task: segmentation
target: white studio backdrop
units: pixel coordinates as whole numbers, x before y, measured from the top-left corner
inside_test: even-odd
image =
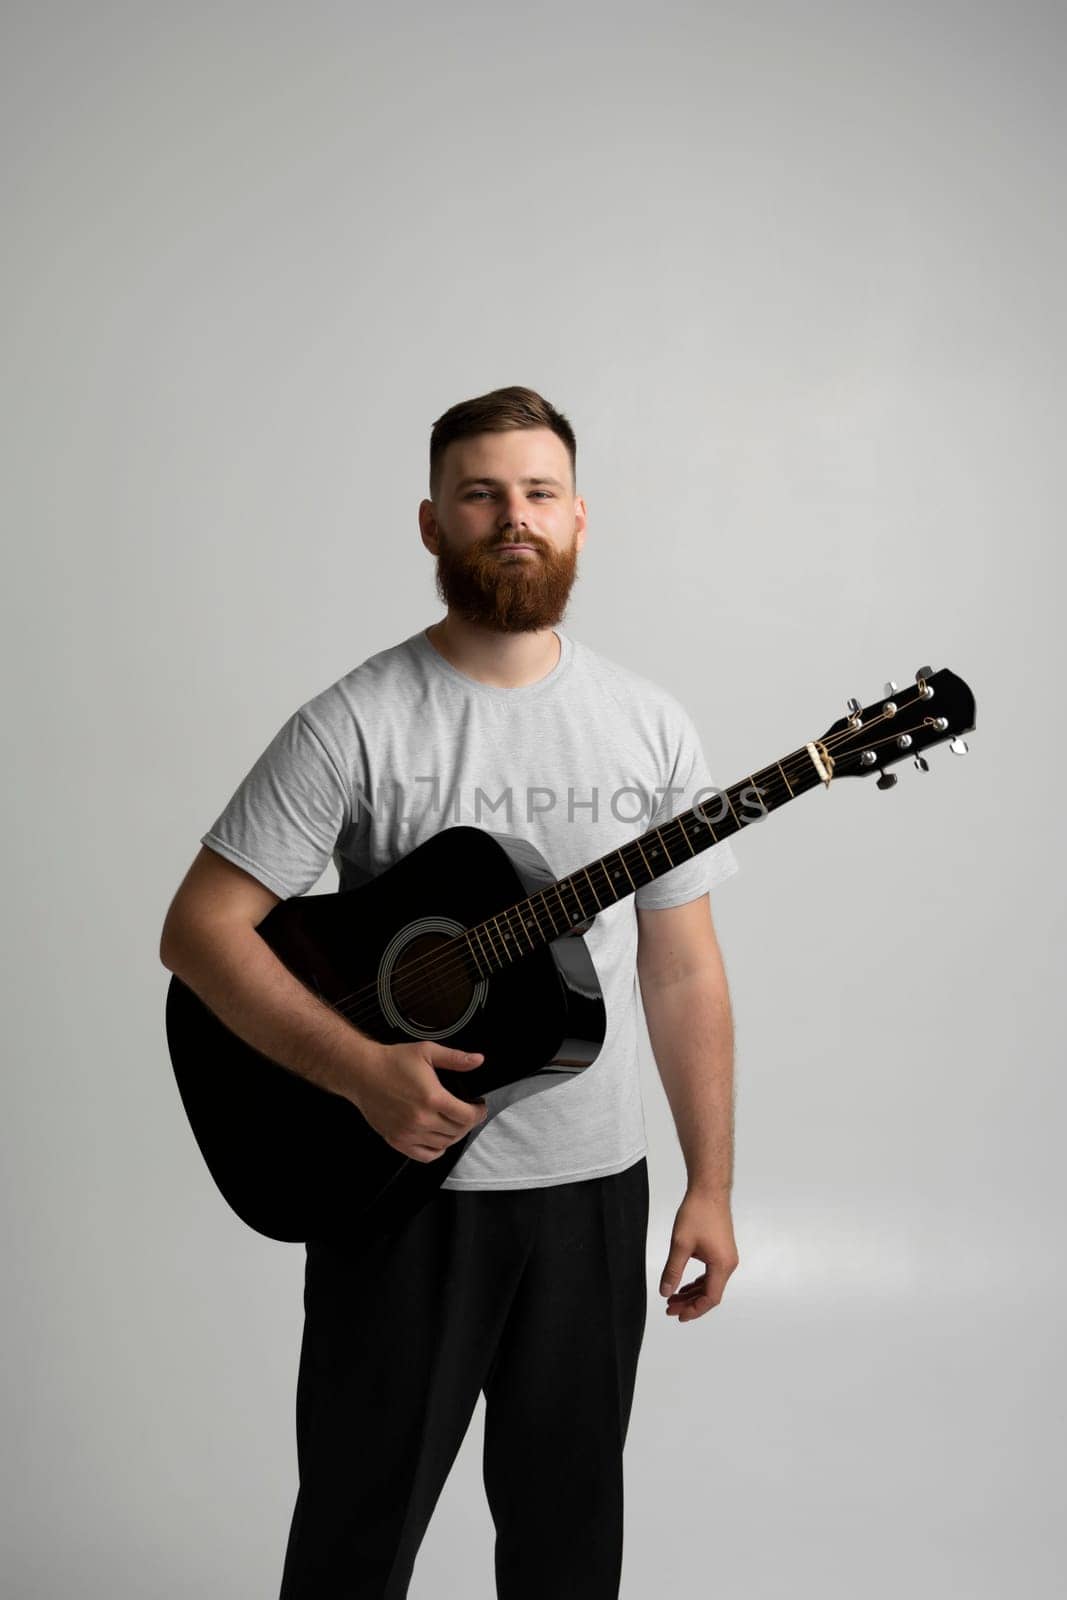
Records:
[[[4,1563],[12,1596],[239,1599],[276,1593],[297,1478],[293,1414],[304,1255],[244,1229],[213,1189],[180,1108],[163,1035],[162,917],[204,830],[285,715],[352,666],[441,614],[417,525],[432,420],[454,402],[512,382],[534,386],[574,423],[590,527],[566,627],[593,647],[666,685],[691,710],[718,782],[733,783],[927,664],[955,669],[976,692],[979,724],[961,761],[942,748],[883,795],[868,781],[820,789],[735,841],[742,871],[711,898],[736,1004],[738,1113],[734,1212],[741,1262],[718,1309],[681,1327],[655,1294],[685,1171],[646,1040],[643,1069],[650,1150],[649,1317],[627,1450],[626,1597],[692,1586],[721,1600],[1053,1597],[1062,1575],[1063,868],[1055,801],[1065,770],[1058,718],[1063,545],[1057,530],[1064,389],[1064,12],[1053,5],[702,4],[382,7],[336,4],[10,5],[3,20],[6,819]],[[477,1412],[418,1557],[412,1597],[494,1593]]]

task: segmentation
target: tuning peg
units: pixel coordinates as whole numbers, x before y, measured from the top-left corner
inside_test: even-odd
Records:
[[[883,771],[876,782],[879,789],[887,790],[893,787],[897,781],[897,774]]]
[[[915,676],[917,681],[929,678],[932,674],[932,669],[929,665],[925,665],[916,670]]]
[[[914,758],[915,766],[923,772],[929,771],[929,764],[921,753],[917,753]]]
[[[961,737],[958,736],[950,742],[949,747],[952,752],[957,755],[963,755],[967,753],[969,749],[967,742]]]
[[[932,668],[927,664],[916,670],[915,676],[920,688],[919,692],[921,698],[928,699],[933,696],[934,691],[928,680],[932,673]]]
[[[846,708],[850,716],[855,716],[861,711],[861,704],[859,700],[854,697],[849,697],[846,703]]]
[[[899,685],[894,681],[891,680],[886,683],[884,690],[884,696],[887,697],[897,692]]]

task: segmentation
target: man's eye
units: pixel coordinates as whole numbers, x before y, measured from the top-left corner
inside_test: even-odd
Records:
[[[474,498],[488,493],[488,491],[471,491],[465,498]],[[550,491],[533,491],[533,493],[542,495],[547,498],[552,498],[554,497]]]

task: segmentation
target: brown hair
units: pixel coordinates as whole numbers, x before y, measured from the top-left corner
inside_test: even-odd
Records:
[[[565,443],[570,457],[572,476],[576,489],[576,438],[569,421],[537,392],[525,386],[509,386],[454,405],[433,423],[430,444],[429,498],[436,499],[440,485],[444,452],[449,444],[457,440],[489,432],[499,432],[515,429],[549,428]]]

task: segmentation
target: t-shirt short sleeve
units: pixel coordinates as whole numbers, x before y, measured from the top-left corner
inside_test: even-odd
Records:
[[[249,770],[214,823],[200,841],[259,880],[281,898],[297,897],[313,887],[330,861],[336,844],[349,820],[351,802],[347,783],[323,740],[302,707],[288,718]]]
[[[708,770],[700,740],[692,720],[679,703],[672,704],[672,741],[676,750],[676,759],[662,798],[653,814],[650,826],[659,827],[700,802],[711,800],[713,816],[718,812],[717,798],[720,792]],[[686,858],[662,875],[635,890],[635,906],[644,909],[661,909],[683,904],[700,896],[739,871],[739,863],[728,839],[724,839],[692,856],[686,843],[680,844]]]

